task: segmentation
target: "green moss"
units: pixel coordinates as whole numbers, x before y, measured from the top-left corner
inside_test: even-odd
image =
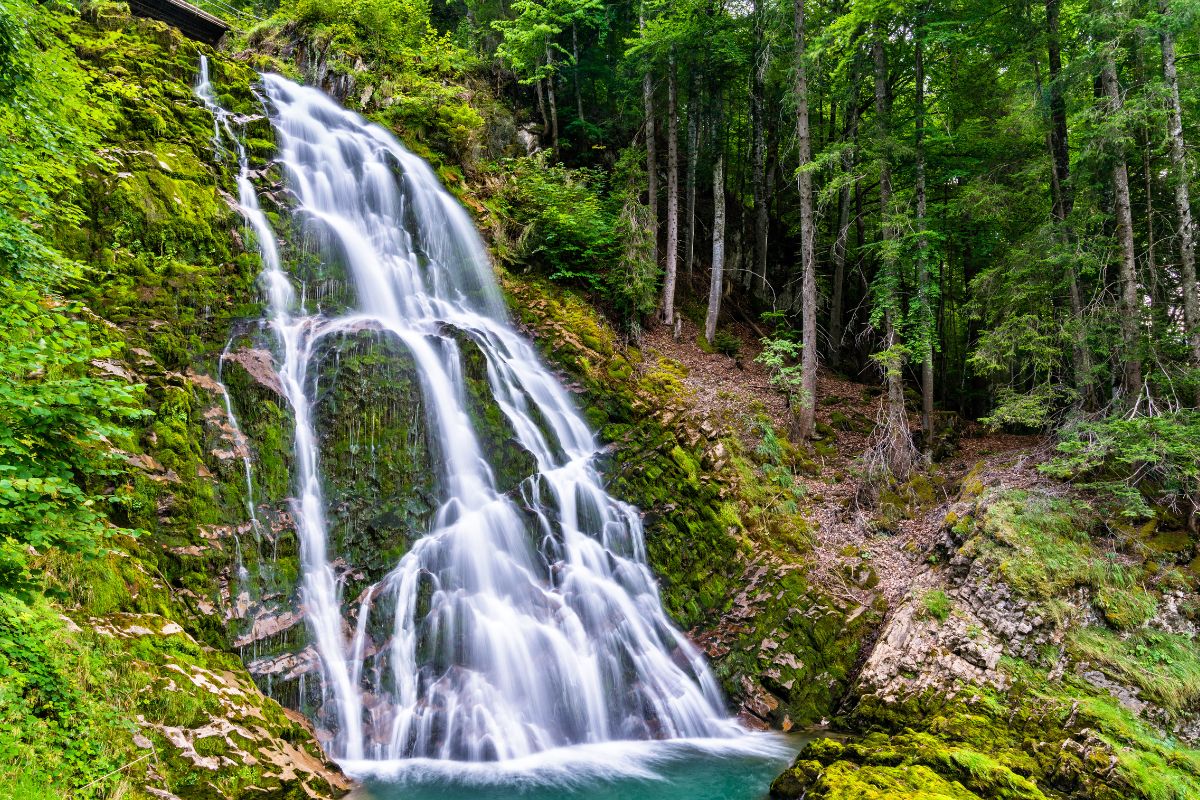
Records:
[[[1191,539],[1186,531],[1170,531],[1157,534],[1146,541],[1146,546],[1157,553],[1176,554],[1190,551],[1192,547]]]
[[[1096,590],[1095,604],[1110,625],[1120,630],[1129,630],[1142,626],[1152,618],[1157,606],[1156,598],[1140,586],[1136,585],[1127,588],[1108,585],[1103,585]]]
[[[848,745],[826,742],[810,745],[800,754],[795,765],[773,783],[772,796],[791,798],[803,797],[824,800],[859,798],[930,800],[941,797],[950,800],[975,800],[980,797],[1001,800],[1046,800],[1046,796],[1035,783],[989,756],[967,747],[951,746],[926,733],[910,733],[893,737],[873,734]]]
[[[406,347],[390,334],[362,331],[323,339],[314,356],[317,396],[314,408],[314,424],[320,435],[321,472],[325,480],[331,547],[373,581],[391,569],[415,539],[422,534],[435,507],[438,477],[427,431],[427,417],[415,365]]]

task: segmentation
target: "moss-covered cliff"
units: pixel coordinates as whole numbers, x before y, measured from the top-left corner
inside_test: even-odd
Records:
[[[322,754],[309,724],[259,692],[234,648],[249,623],[247,612],[271,590],[270,582],[243,580],[240,569],[258,577],[276,572],[272,541],[282,528],[274,509],[262,512],[267,531],[250,525],[241,440],[226,414],[217,360],[230,331],[261,314],[255,284],[259,259],[245,248],[233,198],[236,163],[214,149],[214,121],[192,95],[201,53],[207,53],[224,104],[243,115],[248,139],[268,149],[270,133],[251,88],[256,74],[244,66],[187,40],[164,24],[133,18],[122,4],[99,3],[82,10],[37,8],[39,46],[57,55],[57,67],[75,80],[63,101],[86,106],[97,149],[74,163],[58,203],[80,211],[78,220],[65,213],[37,229],[44,245],[81,266],[78,277],[58,283],[55,292],[86,304],[81,317],[117,343],[110,357],[92,362],[95,373],[135,388],[144,413],[122,445],[120,466],[107,476],[112,521],[129,532],[106,540],[101,554],[84,557],[47,550],[36,559],[50,599],[4,597],[0,663],[0,714],[4,716],[0,794],[11,797],[112,796],[181,798],[339,796],[349,783]],[[286,497],[289,482],[284,466],[257,470],[258,502]]]

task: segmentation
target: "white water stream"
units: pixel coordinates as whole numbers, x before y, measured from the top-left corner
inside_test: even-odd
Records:
[[[306,311],[279,256],[273,230],[258,204],[245,152],[213,96],[204,61],[198,91],[239,154],[240,207],[259,244],[281,383],[295,416],[295,515],[303,568],[301,599],[322,664],[324,692],[338,719],[331,754],[348,761],[414,758],[478,761],[519,759],[564,746],[627,740],[738,737],[743,730],[727,716],[718,686],[700,654],[666,617],[646,559],[638,511],[608,495],[593,465],[598,444],[564,389],[510,324],[482,243],[464,210],[439,184],[431,168],[381,128],[342,108],[322,93],[269,74],[262,79],[287,185],[296,200],[292,213],[328,244],[322,256],[345,267],[358,298],[354,309],[335,317]],[[316,380],[308,372],[316,345],[323,337],[367,327],[404,344],[417,368],[440,480],[439,506],[427,531],[354,609],[342,601],[342,584],[332,566],[313,401]],[[493,453],[484,451],[468,409],[460,346],[478,347],[486,359],[489,387],[523,448],[536,458],[537,470],[511,495],[496,491]],[[369,642],[368,630],[384,624],[391,632],[387,643]]]

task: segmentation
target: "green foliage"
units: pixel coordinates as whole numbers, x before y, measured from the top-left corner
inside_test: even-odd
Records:
[[[639,179],[634,158],[623,157],[616,197],[606,193],[606,177],[597,170],[568,168],[549,164],[545,152],[532,157],[508,161],[505,165],[511,177],[506,196],[510,213],[520,230],[515,258],[556,282],[583,287],[601,297],[625,328],[634,329],[656,306],[658,269],[649,256],[651,235],[635,190]]]
[[[395,57],[401,52],[418,49],[429,31],[429,0],[297,0],[291,12],[298,21],[309,25],[322,24],[333,26],[347,26],[349,30],[336,30],[341,45],[360,43],[373,53]]]
[[[46,223],[78,224],[84,215],[67,192],[78,185],[80,166],[95,162],[94,148],[109,124],[104,103],[97,103],[84,93],[90,82],[63,39],[73,11],[55,4],[40,5],[24,0],[0,0],[0,276],[23,277],[46,287],[69,278],[76,267],[44,243],[37,230]]]
[[[605,294],[625,327],[635,333],[640,321],[654,312],[658,301],[658,283],[661,271],[654,257],[655,232],[650,207],[641,202],[641,193],[646,183],[644,151],[638,148],[628,148],[622,152],[613,173],[614,196],[612,202],[620,202],[616,231],[621,247],[621,255],[610,267],[605,282]]]
[[[87,553],[96,552],[102,539],[114,532],[107,520],[112,506],[123,502],[124,494],[106,483],[123,472],[124,463],[116,448],[130,437],[123,424],[142,416],[139,388],[117,380],[92,377],[92,362],[113,356],[119,348],[98,338],[92,326],[77,317],[82,308],[45,299],[32,290],[5,280],[0,283],[0,326],[7,332],[0,344],[0,587],[25,589],[37,582],[29,570],[28,548],[40,551],[50,547]]]
[[[802,366],[796,362],[802,350],[802,344],[792,339],[783,336],[761,339],[762,349],[755,359],[756,363],[764,365],[768,369],[770,383],[784,393],[788,398],[790,404],[795,404],[801,399],[800,395],[802,386]]]
[[[1183,410],[1156,416],[1112,417],[1096,421],[1078,423],[1064,429],[1058,448],[1060,455],[1041,467],[1052,476],[1074,480],[1079,486],[1098,490],[1116,500],[1124,516],[1138,519],[1153,516],[1152,503],[1178,511],[1195,512],[1200,505],[1200,412],[1193,410]]]
[[[85,660],[81,665],[55,611],[41,598],[28,604],[0,592],[0,727],[0,796],[19,798],[65,798],[67,787],[79,787],[119,766],[112,753],[122,739],[127,741],[129,724],[121,720],[116,710],[96,702],[81,685],[76,675],[90,671]],[[100,784],[100,791],[112,784]]]
[[[978,343],[966,361],[974,372],[997,383],[993,410],[979,420],[992,429],[1009,428],[1043,430],[1056,420],[1059,413],[1078,398],[1078,391],[1058,381],[1066,366],[1065,358],[1071,346],[1067,331],[1052,321],[1035,314],[1016,314],[1002,320],[996,326],[982,332]]]
[[[547,154],[543,153],[533,157],[508,162],[515,184],[512,197],[514,215],[524,223],[522,258],[555,281],[581,283],[591,289],[601,290],[604,285],[604,273],[618,258],[619,249],[614,216],[602,193],[603,175],[587,169],[572,170],[547,163]]]
[[[725,330],[718,330],[714,336],[713,349],[717,352],[727,356],[735,358],[740,351],[741,345],[741,340],[735,335]]]
[[[1054,422],[1057,412],[1061,411],[1076,394],[1069,387],[1047,384],[1040,384],[1024,392],[1005,386],[996,389],[995,405],[989,414],[980,417],[979,421],[991,429],[1043,430]]]
[[[496,56],[509,65],[527,83],[555,77],[558,71],[556,57],[573,66],[574,54],[555,40],[561,33],[572,26],[603,29],[605,17],[605,6],[598,0],[516,0],[511,7],[511,17],[493,21],[492,26],[502,37],[496,49]]]
[[[755,447],[754,452],[759,469],[765,478],[764,495],[757,498],[765,510],[792,516],[799,512],[799,502],[803,499],[805,492],[804,484],[798,480],[795,470],[796,453],[790,442],[779,436],[767,415],[759,415],[752,421],[751,428],[762,437]]]
[[[29,568],[29,554],[52,548],[94,554],[116,529],[107,519],[128,497],[128,487],[117,482],[126,468],[118,448],[130,446],[128,424],[143,416],[141,388],[116,379],[97,377],[97,364],[118,357],[121,347],[113,333],[102,330],[86,307],[57,299],[54,292],[72,285],[82,268],[60,254],[48,232],[69,231],[82,221],[80,178],[83,169],[103,169],[94,154],[101,137],[113,130],[115,106],[106,95],[97,95],[92,79],[68,44],[72,24],[79,24],[72,8],[7,0],[0,4],[0,40],[8,59],[0,95],[0,257],[0,325],[6,332],[0,344],[0,587],[25,591],[38,583]]]

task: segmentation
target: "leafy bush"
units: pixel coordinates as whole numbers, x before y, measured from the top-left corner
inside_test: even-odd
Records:
[[[797,418],[794,411],[804,400],[802,364],[797,363],[803,347],[801,343],[785,336],[761,339],[763,348],[755,359],[756,363],[764,365],[768,370],[770,384],[783,393],[787,400],[790,422],[790,434],[795,435],[798,429]]]
[[[557,282],[580,286],[600,295],[627,328],[636,326],[640,319],[654,310],[657,297],[657,267],[649,256],[650,242],[644,208],[637,198],[638,179],[633,158],[622,158],[613,179],[619,188],[615,197],[606,192],[608,177],[600,170],[574,169],[548,164],[546,152],[535,156],[504,162],[511,177],[506,195],[511,216],[520,228],[515,258]]]
[[[122,500],[122,495],[106,493],[105,479],[120,473],[125,464],[114,448],[128,437],[120,422],[141,416],[140,387],[115,380],[91,377],[91,362],[112,356],[116,348],[96,340],[91,326],[70,314],[78,309],[42,298],[37,292],[6,281],[0,284],[0,326],[6,333],[0,344],[0,587],[27,588],[35,582],[28,570],[28,551],[54,547],[70,551],[93,552],[99,540],[112,533],[105,508]]]
[[[510,161],[515,187],[512,197],[517,218],[526,225],[522,238],[522,258],[557,281],[579,281],[593,288],[602,288],[603,269],[615,261],[619,252],[615,216],[602,195],[603,175],[594,170],[568,168],[547,163],[546,153],[532,157]]]
[[[89,79],[64,42],[66,28],[74,11],[53,3],[42,5],[22,0],[0,0],[0,275],[37,281],[41,286],[59,282],[75,268],[43,243],[37,232],[38,225],[81,223],[85,216],[71,200],[70,190],[78,185],[77,166],[94,162],[100,134],[111,124],[103,104],[84,91]],[[40,76],[54,75],[53,81]]]
[[[389,50],[418,48],[429,29],[429,0],[298,0],[291,12],[299,22],[311,24],[348,25],[354,29],[350,36],[366,45],[373,55],[384,55]]]
[[[1057,414],[1075,397],[1075,393],[1067,387],[1054,384],[1040,384],[1025,392],[1018,391],[1010,387],[1001,387],[996,390],[995,405],[991,413],[980,418],[981,423],[994,430],[1005,428],[1019,430],[1023,429],[1044,430],[1055,420]]]
[[[1123,515],[1133,518],[1146,518],[1154,515],[1150,504],[1160,505],[1178,512],[1196,514],[1200,506],[1200,411],[1184,410],[1159,416],[1115,417],[1077,424],[1064,429],[1058,448],[1059,456],[1042,466],[1043,471],[1056,477],[1070,479],[1082,486],[1103,492],[1118,501]]]
[[[68,642],[58,613],[41,597],[28,604],[0,592],[0,732],[0,796],[16,800],[66,797],[73,788],[80,787],[110,772],[122,762],[114,758],[118,740],[127,740],[130,723],[120,719],[117,711],[100,706],[88,693],[89,664],[75,642]],[[115,782],[102,784],[93,791],[106,792]]]

